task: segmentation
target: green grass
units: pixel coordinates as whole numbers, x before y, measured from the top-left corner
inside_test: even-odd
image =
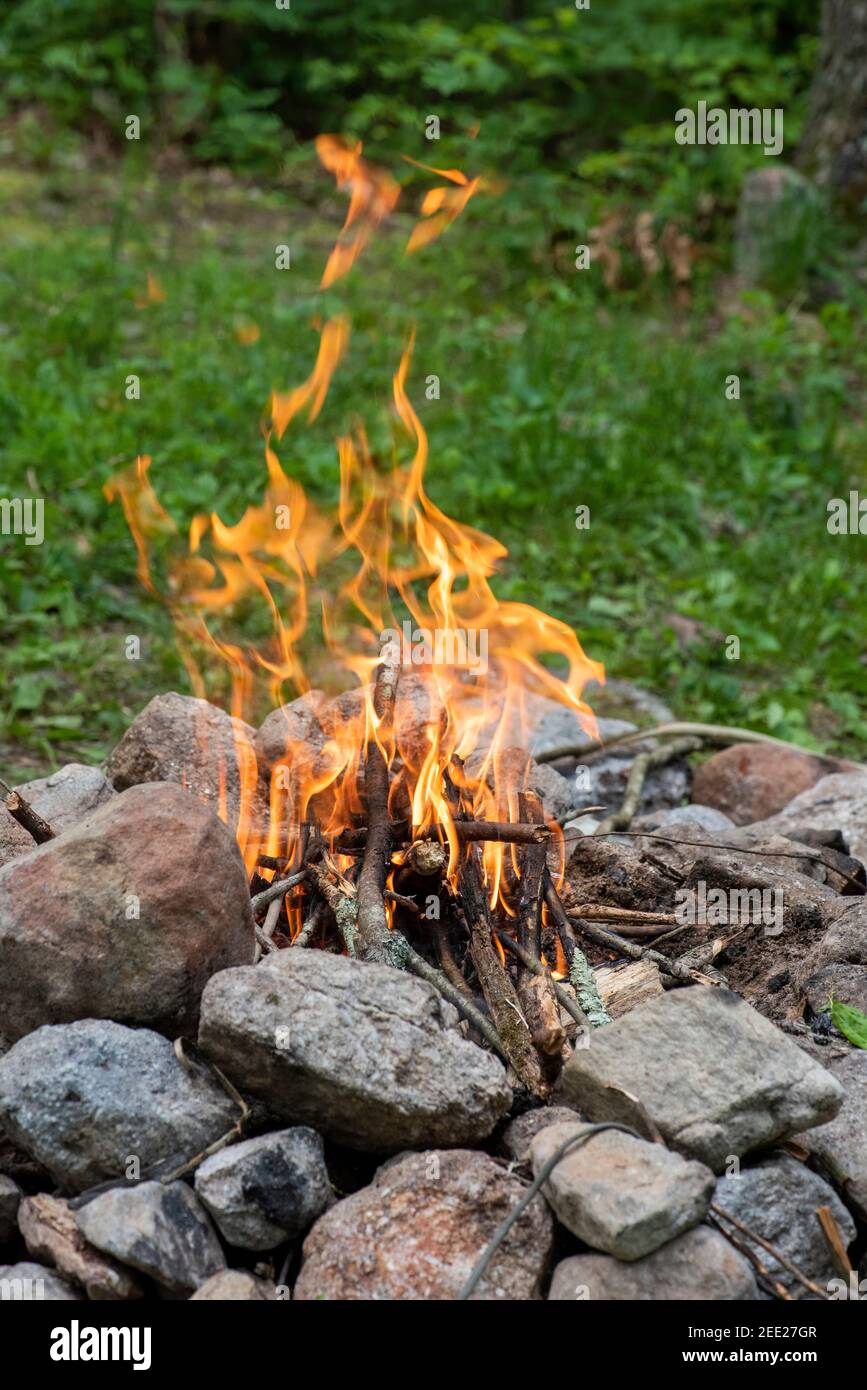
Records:
[[[0,182],[0,496],[45,496],[47,538],[41,548],[0,536],[0,634],[4,688],[0,711],[0,771],[7,776],[69,760],[99,760],[147,698],[166,688],[187,689],[166,615],[136,584],[134,550],[120,511],[101,495],[105,479],[140,452],[153,455],[152,477],[162,501],[180,524],[213,507],[229,522],[260,496],[263,473],[260,421],[270,387],[287,388],[309,375],[318,340],[310,320],[344,307],[353,317],[353,339],[320,420],[310,429],[292,427],[280,450],[284,465],[323,503],[337,498],[336,433],[361,413],[381,445],[386,441],[391,374],[412,321],[418,334],[410,393],[430,435],[429,492],[443,509],[498,536],[510,549],[497,592],[547,608],[575,627],[587,651],[616,675],[657,689],[682,717],[742,723],[829,750],[864,755],[867,700],[867,539],[827,534],[826,502],[866,483],[864,291],[844,271],[834,274],[822,310],[755,297],[735,316],[718,311],[710,271],[697,281],[692,308],[675,310],[665,284],[606,293],[595,274],[565,270],[529,239],[533,209],[523,207],[519,234],[491,200],[478,199],[438,244],[408,261],[399,254],[408,223],[398,221],[348,278],[323,295],[316,284],[344,209],[323,178],[301,170],[297,184],[265,193],[218,174],[184,174],[160,180],[134,169],[94,171],[73,159],[49,172],[7,171]],[[669,620],[673,612],[697,620],[698,640],[684,650]],[[159,278],[166,302],[135,308],[149,271]],[[234,328],[251,319],[262,329],[258,343],[243,347]],[[126,660],[123,639],[132,632],[143,639],[142,661]],[[422,382],[430,372],[441,376],[441,400],[425,401]],[[292,270],[274,270],[274,246],[292,245]],[[129,372],[143,380],[140,402],[123,397]],[[725,377],[741,376],[741,400],[725,400]],[[741,659],[728,661],[721,638],[739,636]],[[590,530],[575,530],[575,507],[590,506]]]

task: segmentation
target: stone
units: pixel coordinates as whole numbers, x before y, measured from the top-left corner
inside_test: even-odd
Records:
[[[843,1103],[837,1115],[827,1123],[795,1136],[796,1142],[808,1151],[811,1161],[838,1189],[848,1207],[863,1221],[867,1221],[867,1051],[852,1048],[845,1056],[827,1061],[827,1067],[843,1088]]]
[[[833,1189],[818,1175],[790,1156],[776,1156],[719,1180],[713,1199],[714,1205],[729,1213],[773,1245],[809,1278],[824,1288],[838,1274],[827,1242],[815,1213],[818,1207],[829,1206],[847,1246],[854,1240],[856,1232],[853,1220]],[[738,1236],[759,1255],[772,1277],[799,1296],[803,1296],[803,1286],[764,1249],[739,1230]]]
[[[669,723],[675,721],[675,714],[670,706],[657,695],[630,682],[607,677],[601,683],[592,678],[584,688],[583,697],[590,705],[597,717],[604,717],[608,719],[635,720],[640,725]]]
[[[189,1301],[275,1301],[277,1297],[276,1287],[273,1282],[255,1277],[247,1271],[226,1269],[209,1277],[192,1295]]]
[[[49,776],[19,785],[15,789],[49,825],[57,835],[72,827],[86,816],[111,799],[116,793],[100,768],[84,764],[72,763],[64,766]]]
[[[648,813],[634,819],[631,829],[653,832],[687,825],[695,829],[713,834],[726,832],[734,828],[735,822],[727,815],[711,806],[697,803]],[[697,792],[693,786],[693,796]]]
[[[751,1301],[759,1298],[752,1267],[719,1232],[707,1226],[697,1226],[640,1260],[626,1263],[607,1255],[585,1254],[570,1257],[557,1264],[548,1297],[554,1301]]]
[[[264,1251],[302,1235],[330,1203],[333,1196],[325,1162],[321,1137],[311,1128],[299,1127],[255,1137],[224,1149],[204,1161],[195,1173],[195,1191],[227,1243],[247,1250]]]
[[[0,801],[0,866],[10,862],[22,855],[27,854],[36,848],[36,843],[30,835],[12,816]]]
[[[182,1067],[169,1040],[151,1031],[131,1029],[110,1021],[84,1020],[72,1024],[42,1027],[18,1042],[0,1062],[0,1122],[11,1138],[46,1167],[61,1186],[76,1192],[126,1175],[131,1156],[137,1157],[141,1171],[165,1157],[190,1158],[229,1129],[237,1118],[237,1108],[222,1088],[204,1072]]]
[[[802,963],[801,974],[804,979],[826,967],[838,964],[848,964],[854,966],[867,966],[867,898],[843,899],[838,900],[831,905],[832,915],[825,931]]]
[[[536,1135],[549,1126],[575,1122],[579,1117],[577,1112],[565,1106],[541,1106],[525,1112],[509,1122],[501,1137],[501,1146],[503,1151],[518,1164],[527,1165],[530,1161],[530,1146]]]
[[[819,829],[843,831],[850,854],[863,862],[867,862],[867,772],[850,771],[828,775],[795,797],[777,814],[754,825],[753,830],[786,835],[803,826]]]
[[[578,797],[570,782],[550,765],[536,763],[522,747],[506,746],[486,770],[486,781],[493,787],[496,779],[498,793],[504,788],[518,790],[532,789],[541,798],[547,817],[554,819],[561,817],[574,808],[577,799],[586,799],[583,793]],[[488,756],[487,749],[478,747],[466,760],[465,769],[470,780],[480,778]]]
[[[164,783],[134,787],[111,800],[67,832],[0,868],[0,1017],[5,1034],[15,1040],[43,1024],[102,1017],[156,1028],[172,1035],[195,1030],[201,991],[213,972],[253,960],[254,932],[247,877],[236,842],[213,812],[177,786]]]
[[[832,999],[844,1005],[855,1008],[867,1015],[867,967],[838,963],[825,966],[807,978],[800,986],[800,993],[812,1015],[819,1015],[828,1011]]]
[[[225,808],[229,826],[236,826],[243,792],[251,803],[256,795],[257,769],[254,747],[255,731],[249,725],[202,699],[171,692],[154,697],[133,721],[105,763],[106,776],[118,792],[145,783],[166,782],[179,784],[217,813],[220,806],[221,787],[225,787]]]
[[[697,767],[693,776],[693,795],[695,800],[726,814],[738,826],[764,820],[781,810],[798,794],[811,788],[826,775],[840,771],[841,766],[837,761],[810,753],[763,743],[741,743],[721,750]]]
[[[536,1178],[564,1141],[590,1132],[592,1136],[560,1160],[541,1189],[560,1222],[581,1241],[595,1249],[629,1262],[641,1258],[704,1220],[714,1188],[714,1174],[703,1164],[688,1160],[658,1144],[614,1130],[595,1133],[584,1123],[572,1121],[545,1127],[531,1142],[531,1162]]]
[[[9,1243],[18,1235],[18,1212],[23,1193],[18,1184],[10,1177],[0,1173],[0,1247]]]
[[[780,296],[790,297],[802,284],[820,235],[821,210],[816,188],[794,168],[775,161],[772,165],[754,169],[745,176],[738,208],[735,235],[734,264],[737,283],[741,288],[764,289]]]
[[[176,1181],[169,1184],[146,1182],[130,1188],[114,1188],[96,1197],[77,1213],[78,1225],[85,1238],[94,1246],[151,1278],[174,1293],[189,1295],[211,1276],[225,1268],[225,1260],[218,1239],[209,1219],[189,1187],[184,1182]]]
[[[37,1259],[50,1265],[83,1289],[90,1300],[130,1300],[142,1297],[144,1292],[140,1283],[114,1259],[99,1252],[85,1240],[78,1226],[75,1215],[66,1201],[45,1193],[22,1200],[19,1216],[19,1226],[29,1253]]]
[[[512,1096],[501,1061],[465,1039],[457,1029],[457,1013],[428,984],[390,967],[309,950],[285,950],[269,956],[263,965],[224,971],[210,981],[203,996],[199,1043],[202,1052],[245,1092],[264,1101],[272,1113],[284,1122],[308,1124],[347,1147],[385,1153],[424,1145],[480,1143],[510,1107]]]
[[[85,1295],[70,1283],[50,1269],[37,1263],[24,1261],[13,1265],[0,1265],[0,1302],[10,1300],[33,1301],[82,1301]]]
[[[372,1184],[333,1206],[315,1225],[303,1245],[304,1262],[293,1293],[296,1300],[431,1301],[455,1300],[498,1227],[526,1192],[526,1185],[482,1152],[456,1149],[402,1155],[379,1169]],[[543,1199],[536,1195],[500,1247],[471,1297],[483,1300],[523,1300],[537,1298],[552,1248],[553,1222]]]
[[[671,991],[593,1032],[590,1048],[576,1051],[567,1063],[558,1083],[556,1099],[575,1106],[591,1120],[620,1120],[641,1132],[646,1131],[646,1114],[670,1147],[721,1172],[731,1156],[740,1156],[834,1117],[842,1102],[843,1090],[831,1074],[805,1054],[793,1041],[731,991],[720,988],[693,986]]]
[[[312,749],[316,754],[324,747],[326,736],[319,720],[327,700],[322,691],[313,689],[297,699],[270,712],[255,735],[254,746],[260,771],[269,773],[280,763],[294,768],[299,758],[306,763]]]

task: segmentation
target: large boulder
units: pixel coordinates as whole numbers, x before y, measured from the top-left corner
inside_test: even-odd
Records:
[[[639,1007],[593,1033],[590,1048],[574,1052],[557,1083],[563,1098],[592,1120],[619,1120],[645,1132],[648,1116],[670,1146],[720,1172],[731,1159],[833,1118],[842,1103],[843,1090],[833,1076],[810,1058],[794,1042],[739,997],[724,989],[696,986],[672,991]]]
[[[116,797],[68,831],[0,869],[0,1030],[13,1040],[44,1024],[99,1017],[155,1027],[172,1035],[195,1028],[202,988],[214,972],[253,959],[254,931],[246,873],[235,841],[213,812],[179,787],[163,783],[135,787]]]
[[[867,771],[849,771],[835,773],[824,777],[808,789],[798,794],[779,812],[770,818],[756,823],[752,828],[756,831],[778,833],[782,835],[794,834],[801,827],[842,831],[852,856],[867,864]]]
[[[588,1134],[592,1136],[565,1153],[546,1180],[542,1190],[561,1223],[585,1244],[623,1260],[637,1260],[704,1220],[714,1188],[714,1176],[706,1166],[671,1152],[664,1147],[613,1129],[593,1134],[590,1126],[573,1121],[545,1127],[531,1142],[532,1169],[537,1178],[566,1140]]]
[[[693,781],[693,800],[725,813],[739,826],[766,819],[784,808],[795,796],[811,788],[825,776],[841,770],[838,762],[808,752],[784,748],[765,743],[745,743],[731,746],[715,754],[695,770]]]
[[[257,767],[254,747],[255,731],[248,725],[205,700],[171,692],[154,697],[133,721],[105,763],[106,776],[117,790],[151,782],[172,782],[182,786],[219,813],[223,796],[225,800],[224,815],[234,829],[243,798],[249,811],[258,810],[255,804],[257,785]]]
[[[74,826],[82,819],[115,796],[114,788],[99,768],[73,762],[64,766],[49,776],[19,785],[15,789],[49,825],[56,835]]]
[[[607,1255],[585,1254],[569,1257],[557,1265],[551,1284],[549,1299],[555,1301],[731,1301],[756,1300],[758,1292],[751,1266],[720,1233],[707,1226],[698,1226],[640,1260],[627,1263]]]
[[[476,1143],[486,1138],[511,1105],[511,1093],[501,1061],[465,1039],[456,1028],[457,1014],[428,984],[383,965],[363,963],[317,951],[291,949],[272,954],[263,965],[224,971],[211,980],[203,995],[199,1047],[242,1090],[262,1100],[283,1121],[313,1125],[325,1135],[356,1149],[386,1152],[419,1145]]]
[[[316,1223],[304,1244],[304,1262],[293,1294],[297,1300],[455,1300],[474,1267],[503,1221],[526,1193],[526,1184],[479,1151],[450,1150],[403,1155],[382,1166],[369,1186],[338,1203]],[[553,1223],[542,1197],[536,1196],[521,1215],[493,1257],[472,1298],[484,1300],[523,1300],[537,1298],[552,1248]]]
[[[131,1160],[137,1159],[139,1172],[163,1159],[189,1159],[229,1129],[237,1118],[237,1108],[221,1087],[202,1072],[181,1066],[169,1041],[159,1034],[100,1020],[85,1020],[67,1025],[42,1027],[18,1042],[0,1061],[0,1123],[12,1139],[44,1165],[62,1187],[75,1192],[127,1174]]]

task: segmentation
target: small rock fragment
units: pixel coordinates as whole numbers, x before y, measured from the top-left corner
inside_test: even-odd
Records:
[[[332,1193],[324,1158],[322,1138],[311,1128],[298,1127],[245,1140],[214,1154],[198,1167],[194,1189],[227,1243],[248,1250],[268,1250],[305,1232],[330,1202]]]
[[[147,1275],[174,1292],[189,1295],[211,1276],[225,1268],[225,1259],[210,1220],[187,1184],[177,1181],[172,1183],[146,1182],[131,1188],[110,1190],[96,1197],[77,1213],[78,1225],[87,1240],[99,1249]]]

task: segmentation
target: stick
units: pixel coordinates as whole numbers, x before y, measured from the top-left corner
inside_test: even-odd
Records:
[[[749,1239],[757,1243],[810,1292],[827,1301],[828,1294],[804,1274],[797,1265],[775,1247],[772,1243],[715,1203],[711,1203],[710,1209],[717,1217],[729,1221],[739,1231]]]
[[[591,1027],[599,1027],[611,1022],[611,1018],[599,994],[595,976],[577,942],[564,908],[550,875],[546,872],[544,889],[546,902],[555,922],[569,966],[569,976]]]
[[[383,897],[391,851],[391,838],[388,814],[388,771],[385,758],[376,740],[372,738],[367,743],[365,765],[365,789],[367,808],[367,836],[358,883],[357,920],[359,952],[362,959],[401,967],[405,962],[401,933],[389,930]],[[399,669],[392,653],[377,668],[373,700],[374,711],[379,721],[379,731],[389,732],[392,726]]]
[[[28,832],[38,845],[55,838],[55,833],[50,826],[18,792],[11,789],[0,779],[0,791],[3,795],[6,808],[19,825]]]
[[[543,1060],[542,1066],[550,1075],[559,1069],[559,1060],[565,1038],[558,1005],[550,977],[544,969],[535,967],[542,955],[541,925],[542,893],[547,851],[544,844],[527,844],[523,858],[518,915],[518,940],[522,948],[517,981],[518,998],[528,1025],[531,1037]],[[523,821],[541,824],[543,815],[542,803],[532,790],[520,793],[520,808]],[[532,966],[524,963],[524,953],[535,962]]]
[[[647,776],[651,769],[665,765],[684,754],[696,751],[703,745],[701,739],[684,737],[641,754],[636,757],[630,769],[622,803],[618,811],[604,818],[599,824],[595,833],[601,835],[622,827],[627,828],[638,811],[642,792]]]
[[[830,1206],[819,1206],[815,1212],[835,1265],[842,1276],[847,1279],[853,1268],[848,1256],[847,1248],[838,1224]]]
[[[544,1099],[548,1089],[542,1079],[540,1060],[532,1041],[528,1025],[521,1011],[515,989],[499,958],[493,943],[493,927],[483,885],[478,846],[473,845],[460,872],[463,910],[470,934],[470,952],[486,1003],[506,1056],[522,1085],[533,1094]]]
[[[622,747],[654,737],[687,736],[697,736],[709,743],[725,746],[741,742],[766,743],[789,750],[793,749],[807,756],[821,756],[790,741],[782,740],[750,730],[732,726],[677,721],[658,725],[615,737],[596,747],[588,747],[586,743],[573,743],[542,752],[534,756],[537,763],[551,762],[564,757],[579,756],[587,763],[607,754],[611,748],[618,746]],[[834,759],[851,771],[867,771],[867,765],[855,763],[847,760]]]
[[[273,882],[268,888],[253,896],[250,901],[254,914],[270,904],[276,899],[280,899],[289,891],[307,878],[308,871],[305,869],[287,878]]]
[[[456,821],[454,827],[457,838],[462,842],[479,842],[486,841],[525,844],[550,842],[556,832],[544,824],[537,825],[518,822],[476,820]],[[351,852],[366,847],[368,832],[368,827],[355,827],[341,832],[333,846],[339,852]],[[389,822],[390,838],[396,842],[406,840],[413,831],[407,822]],[[424,832],[426,836],[438,836],[445,840],[449,837],[445,826],[434,826]]]
[[[547,971],[540,961],[535,959],[517,942],[500,928],[495,926],[496,936],[522,963],[527,969],[538,975],[544,975],[549,978],[553,991],[558,1002],[582,1028],[587,1027],[589,1021],[583,1011],[568,992],[549,976]]]
[[[762,1284],[768,1286],[770,1290],[779,1299],[785,1301],[794,1301],[792,1294],[774,1277],[761,1260],[753,1248],[724,1226],[722,1222],[711,1213],[707,1217],[708,1224],[718,1231],[728,1242],[752,1264],[756,1272],[757,1277]]]

